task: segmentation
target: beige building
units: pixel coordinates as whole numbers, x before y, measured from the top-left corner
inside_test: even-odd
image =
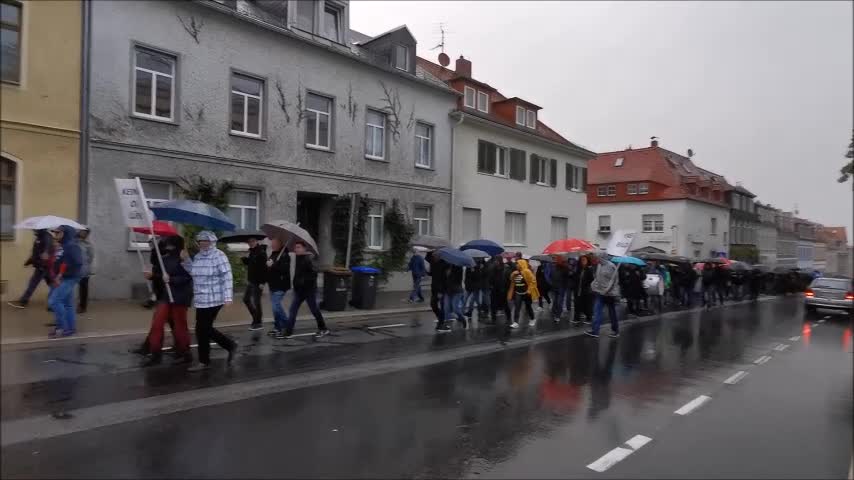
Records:
[[[74,219],[78,218],[78,203],[80,156],[80,140],[82,7],[80,1],[52,0],[28,1],[0,0],[2,39],[0,62],[2,69],[2,89],[0,101],[0,144],[2,148],[0,206],[0,254],[3,258],[1,275],[3,300],[14,299],[22,292],[32,270],[22,266],[30,251],[33,236],[30,231],[16,231],[11,227],[23,218],[39,215],[54,214]],[[34,298],[44,298],[47,290],[40,288]]]

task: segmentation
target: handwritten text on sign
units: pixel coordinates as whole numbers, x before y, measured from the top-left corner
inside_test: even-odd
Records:
[[[637,231],[629,230],[618,230],[612,235],[607,248],[607,253],[616,256],[624,256],[629,250]]]
[[[139,190],[136,179],[120,179],[116,178],[115,181],[123,218],[126,224],[129,228],[144,227],[148,227],[146,213],[143,209],[147,208],[144,200],[144,195]]]

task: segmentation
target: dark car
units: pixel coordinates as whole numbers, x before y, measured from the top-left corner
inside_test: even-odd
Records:
[[[805,305],[807,312],[813,312],[818,308],[846,310],[851,310],[854,306],[854,286],[852,286],[852,279],[840,277],[821,277],[812,281],[808,288],[805,291]]]

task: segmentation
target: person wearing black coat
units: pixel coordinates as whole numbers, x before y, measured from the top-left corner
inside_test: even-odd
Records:
[[[279,338],[284,338],[285,329],[288,322],[288,318],[282,303],[287,292],[291,287],[290,264],[290,255],[280,239],[276,238],[271,238],[271,247],[272,251],[266,263],[267,270],[266,279],[270,292],[271,303],[274,319],[274,328],[267,334]]]
[[[431,277],[431,294],[430,303],[431,309],[436,317],[438,323],[444,321],[444,313],[442,309],[442,302],[447,264],[431,251],[426,254],[425,259],[430,268],[428,273]]]
[[[551,268],[545,263],[541,262],[536,271],[535,277],[540,295],[538,309],[540,312],[544,307],[544,299],[551,307],[552,301],[550,294],[552,287],[550,283],[550,272]]]
[[[480,312],[482,303],[481,297],[481,293],[483,282],[484,271],[483,260],[477,259],[474,267],[466,268],[465,275],[465,316],[470,320],[472,315],[476,304]]]
[[[445,269],[445,277],[443,287],[443,304],[442,309],[445,317],[439,321],[437,327],[437,332],[442,333],[451,331],[450,327],[447,323],[453,314],[461,324],[464,329],[468,326],[463,312],[463,295],[464,291],[463,284],[463,268],[455,265],[448,265]]]
[[[574,293],[575,297],[575,309],[572,323],[577,326],[581,324],[581,315],[584,314],[586,323],[591,323],[593,316],[593,294],[591,289],[591,285],[595,277],[595,267],[591,262],[589,256],[584,256],[579,259],[576,270],[576,278],[578,279]]]
[[[31,254],[24,264],[24,266],[32,266],[34,270],[28,282],[28,284],[24,292],[18,300],[13,302],[8,302],[8,305],[17,308],[25,308],[39,284],[43,281],[50,289],[51,283],[51,277],[47,261],[53,248],[54,242],[53,238],[48,230],[35,230]]]
[[[298,310],[303,302],[307,304],[316,321],[317,329],[315,337],[320,338],[330,333],[326,326],[325,322],[316,302],[318,269],[313,254],[308,252],[305,243],[298,241],[294,243],[295,264],[293,280],[293,287],[294,295],[289,312],[286,329],[284,333],[285,338],[292,335]]]
[[[720,304],[723,305],[725,300],[729,294],[731,277],[729,268],[721,264],[720,264],[715,267],[714,282]]]
[[[152,266],[152,271],[145,274],[147,280],[151,280],[157,296],[157,303],[145,347],[150,355],[143,366],[158,365],[162,360],[162,347],[165,325],[169,323],[174,339],[174,354],[179,363],[189,363],[193,360],[190,351],[190,337],[187,321],[187,313],[193,298],[193,284],[192,277],[182,264],[181,253],[184,248],[184,239],[179,236],[168,236],[163,241],[163,247],[161,251],[164,269],[161,268],[158,260]]]
[[[548,281],[554,294],[554,298],[552,304],[552,313],[553,317],[556,322],[560,321],[561,316],[563,313],[564,304],[567,303],[566,296],[575,294],[568,286],[570,275],[570,267],[567,263],[564,257],[559,256],[555,259],[555,263],[551,265],[548,272],[549,276]],[[537,280],[538,288],[541,283],[539,279]]]
[[[266,245],[262,244],[255,238],[248,239],[249,248],[249,254],[245,257],[241,258],[242,263],[247,266],[247,283],[243,298],[243,301],[252,318],[250,329],[253,331],[262,329],[263,310],[261,304],[261,298],[263,286],[266,282],[267,273],[266,260],[267,262]]]
[[[511,319],[511,312],[506,297],[506,293],[509,286],[509,277],[512,269],[509,265],[505,265],[504,260],[500,255],[494,255],[489,263],[489,270],[488,272],[490,289],[490,318],[493,325],[497,320],[497,315],[499,311],[503,311],[506,319]]]
[[[701,276],[702,280],[703,300],[703,304],[707,309],[714,306],[715,302],[717,287],[717,277],[713,263],[708,262],[703,265]]]

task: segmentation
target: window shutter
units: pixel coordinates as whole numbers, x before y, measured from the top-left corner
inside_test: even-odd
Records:
[[[530,177],[529,179],[531,184],[536,184],[538,180],[539,176],[539,157],[533,153],[530,158],[531,158],[530,173]]]
[[[581,168],[581,190],[584,192],[588,191],[587,190],[587,168]]]
[[[485,142],[479,141],[478,145],[478,149],[477,168],[478,172],[487,172],[486,162],[487,154],[487,146]]]
[[[555,159],[551,159],[550,162],[550,186],[554,188],[557,184],[557,160]]]

